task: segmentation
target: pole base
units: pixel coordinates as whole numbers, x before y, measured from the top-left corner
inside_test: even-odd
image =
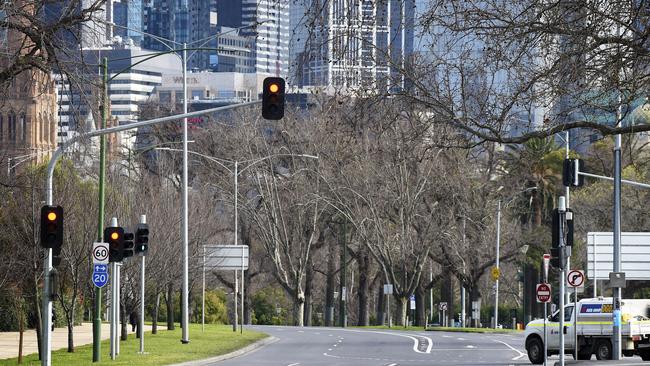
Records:
[[[182,345],[183,344],[187,344],[191,342],[188,340],[181,340]]]

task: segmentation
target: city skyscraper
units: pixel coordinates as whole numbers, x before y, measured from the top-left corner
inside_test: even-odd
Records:
[[[150,0],[144,3],[143,17],[144,21],[143,27],[146,32],[181,43],[185,42],[195,47],[215,48],[220,51],[198,51],[188,62],[188,67],[201,70],[253,72],[284,76],[288,74],[289,50],[289,0],[198,0],[190,2],[175,0]],[[145,37],[143,43],[145,48],[157,50],[167,50],[165,46],[151,37]],[[206,42],[202,41],[219,33],[224,35]]]
[[[291,61],[289,83],[296,86],[326,86],[338,89],[355,89],[369,91],[400,90],[408,86],[402,69],[408,67],[408,58],[413,53],[415,10],[415,0],[397,0],[359,1],[337,0],[328,1],[318,0],[291,0],[291,38],[290,55]]]

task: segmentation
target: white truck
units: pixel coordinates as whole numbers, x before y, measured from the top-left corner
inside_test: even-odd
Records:
[[[565,353],[573,354],[576,340],[578,345],[577,360],[589,360],[594,353],[598,360],[612,359],[612,345],[611,341],[613,321],[612,314],[612,298],[599,297],[580,300],[577,304],[577,322],[575,318],[574,303],[565,304],[565,349]],[[642,299],[623,299],[621,303],[621,336],[622,352],[624,356],[639,355],[645,361],[650,361],[650,300]],[[544,338],[547,342],[547,351],[549,355],[559,354],[559,309],[547,319],[536,319],[527,324],[525,332],[525,345],[529,359],[534,364],[542,364],[544,360]]]

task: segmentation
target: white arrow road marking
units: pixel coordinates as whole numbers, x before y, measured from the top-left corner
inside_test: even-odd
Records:
[[[515,348],[504,342],[499,340],[495,340],[495,341],[503,344],[512,350],[518,353],[519,355],[511,359],[513,360],[517,360],[527,355],[523,353]]]

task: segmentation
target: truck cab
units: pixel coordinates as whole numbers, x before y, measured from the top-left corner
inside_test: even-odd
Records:
[[[564,353],[575,354],[575,346],[577,341],[577,360],[589,360],[595,354],[598,360],[612,359],[612,345],[611,340],[613,319],[612,308],[612,298],[604,298],[600,297],[580,300],[574,309],[574,302],[565,306],[564,326],[565,342]],[[624,356],[640,355],[643,360],[650,361],[650,321],[648,317],[650,310],[650,300],[638,299],[621,301],[621,338],[622,352]],[[541,364],[544,360],[544,340],[546,340],[548,355],[559,354],[559,335],[561,330],[559,326],[559,309],[546,319],[536,319],[527,324],[525,335],[525,345],[528,352],[529,360],[534,364]]]

